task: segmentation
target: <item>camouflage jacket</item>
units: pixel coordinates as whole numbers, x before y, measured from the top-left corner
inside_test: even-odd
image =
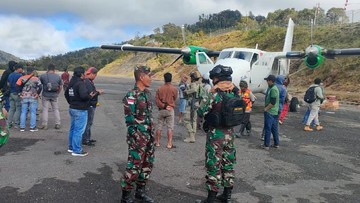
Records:
[[[218,94],[218,90],[225,92],[228,97],[233,97],[235,96],[233,92],[231,92],[234,87],[235,87],[231,82],[226,81],[222,82],[218,82],[220,83],[211,88],[209,95],[201,100],[200,105],[200,106],[197,110],[197,112],[198,116],[203,117],[207,114],[212,111],[219,112],[221,111],[221,105],[222,99],[219,93]],[[214,139],[219,137],[223,137],[226,134],[232,134],[233,132],[233,128],[214,128],[210,126],[210,131],[208,134],[209,137],[210,135],[210,139]]]
[[[128,127],[135,127],[142,132],[151,132],[152,130],[153,125],[152,110],[153,108],[151,98],[151,94],[149,90],[148,89],[142,90],[144,91],[139,90],[137,86],[135,85],[134,89],[130,90],[123,99],[125,119],[125,122]]]

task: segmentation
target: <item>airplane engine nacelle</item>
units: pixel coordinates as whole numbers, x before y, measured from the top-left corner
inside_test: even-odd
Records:
[[[197,64],[196,63],[196,53],[199,52],[203,52],[207,53],[208,51],[208,49],[202,47],[196,46],[189,46],[184,49],[182,49],[183,56],[183,60],[184,64],[191,65]]]
[[[320,65],[324,62],[324,58],[322,55],[322,49],[321,47],[316,45],[313,45],[306,48],[305,53],[306,53],[305,62],[306,66],[313,69],[314,68],[318,67]]]

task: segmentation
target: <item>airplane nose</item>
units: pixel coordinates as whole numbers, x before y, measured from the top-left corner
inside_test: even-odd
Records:
[[[231,67],[233,71],[232,78],[233,83],[237,85],[238,85],[241,80],[245,80],[245,81],[249,82],[250,76],[250,64],[249,62],[245,60],[241,60],[233,58],[228,58],[226,59],[218,60],[216,64],[214,65],[221,65]]]

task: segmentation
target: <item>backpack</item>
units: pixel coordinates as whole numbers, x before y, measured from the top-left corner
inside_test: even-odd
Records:
[[[211,112],[206,116],[206,120],[210,126],[217,127],[233,127],[241,124],[242,123],[245,111],[246,105],[245,103],[239,95],[238,90],[236,91],[234,87],[233,94],[234,92],[234,97],[231,98],[227,96],[224,92],[218,92],[220,96],[222,99],[221,104],[221,108],[220,112]]]
[[[313,87],[308,88],[304,96],[304,101],[310,104],[317,100],[315,93],[315,87],[317,86],[313,86]]]
[[[53,83],[49,80],[49,76],[47,72],[46,74],[47,78],[46,84],[44,84],[44,89],[48,92],[58,92],[60,88],[60,85],[57,83]]]

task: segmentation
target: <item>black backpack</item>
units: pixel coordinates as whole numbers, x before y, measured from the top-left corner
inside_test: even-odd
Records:
[[[233,92],[235,96],[231,98],[226,95],[226,93],[222,92],[218,92],[221,98],[222,98],[221,105],[221,111],[219,112],[210,112],[206,117],[206,121],[210,126],[217,127],[233,127],[241,124],[243,120],[244,115],[246,106],[245,103],[239,95],[238,93],[238,89],[234,88]]]
[[[317,100],[315,93],[315,87],[317,86],[313,86],[313,87],[308,88],[304,96],[304,101],[310,104]]]

